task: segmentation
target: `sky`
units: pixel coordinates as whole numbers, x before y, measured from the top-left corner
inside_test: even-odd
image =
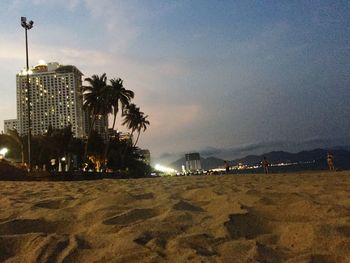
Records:
[[[4,119],[16,118],[16,73],[25,67],[25,53],[24,30],[20,25],[20,17],[25,16],[34,22],[34,26],[29,32],[29,65],[34,66],[41,60],[75,65],[88,77],[95,74],[107,73],[108,78],[123,78],[125,87],[135,92],[134,102],[149,116],[150,126],[140,137],[139,146],[150,149],[154,161],[174,158],[187,152],[198,151],[205,156],[213,155],[223,158],[234,159],[252,153],[258,154],[273,150],[284,150],[294,152],[316,148],[350,144],[350,2],[346,0],[283,1],[167,0],[60,0],[2,0],[0,4],[0,72],[1,79],[0,130]],[[126,130],[119,125],[118,130]]]

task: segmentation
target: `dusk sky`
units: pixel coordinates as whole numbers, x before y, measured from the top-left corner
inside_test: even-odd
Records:
[[[260,153],[273,150],[297,151],[339,145],[350,145],[350,1],[264,1],[184,0],[180,1],[132,0],[72,0],[68,1],[42,0],[0,1],[0,65],[1,79],[0,130],[4,129],[2,120],[16,118],[16,73],[25,67],[25,53],[24,30],[20,24],[20,17],[25,16],[34,22],[34,27],[29,32],[29,54],[30,66],[35,66],[41,60],[75,65],[84,73],[85,77],[106,72],[109,79],[119,77],[124,79],[125,87],[135,92],[135,103],[149,116],[150,128],[140,136],[140,147],[151,149],[152,158],[172,156],[177,153],[196,151],[224,158],[234,159],[249,153]]]

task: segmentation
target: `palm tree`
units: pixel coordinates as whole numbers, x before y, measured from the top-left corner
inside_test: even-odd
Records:
[[[121,106],[122,112],[125,108],[125,107],[129,106],[131,99],[134,98],[134,92],[130,90],[125,89],[123,85],[123,80],[119,78],[115,79],[111,79],[110,82],[111,85],[108,86],[108,90],[110,102],[113,108],[113,113],[114,117],[113,122],[112,129],[114,129],[118,112]]]
[[[142,130],[145,131],[150,123],[147,119],[148,115],[145,116],[143,112],[140,111],[139,107],[138,107],[134,104],[130,104],[126,109],[124,113],[124,118],[123,125],[124,125],[128,126],[126,127],[131,130],[131,138],[133,134],[136,130],[138,133],[138,135],[136,140],[133,146],[135,147],[138,141],[140,134]]]
[[[147,120],[148,116],[149,115],[144,116],[143,113],[139,116],[138,121],[137,130],[138,134],[137,138],[134,144],[134,148],[135,147],[138,141],[141,131],[145,132],[147,128],[148,125],[150,125],[150,122]]]
[[[112,108],[110,103],[108,103],[108,97],[107,78],[105,72],[100,76],[94,75],[90,78],[84,78],[90,84],[87,86],[83,86],[83,109],[87,111],[88,114],[91,121],[88,133],[87,143],[85,147],[85,156],[87,156],[87,152],[89,140],[95,121],[98,116],[105,115],[112,112]]]
[[[134,92],[130,90],[127,90],[123,85],[123,80],[119,78],[115,79],[111,79],[110,81],[110,85],[107,86],[107,92],[108,100],[106,103],[111,110],[113,114],[114,118],[113,119],[112,130],[114,130],[117,117],[118,113],[121,108],[122,112],[130,103],[131,99],[134,98]],[[107,159],[110,144],[110,140],[108,140],[106,147],[104,158]]]
[[[140,110],[136,105],[132,103],[133,104],[128,105],[124,111],[123,112],[124,120],[122,124],[122,125],[126,125],[129,130],[131,130],[131,136],[137,128],[137,120],[138,120],[140,115],[143,114]]]

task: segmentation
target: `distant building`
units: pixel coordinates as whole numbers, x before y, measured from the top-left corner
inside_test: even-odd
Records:
[[[202,169],[201,167],[201,163],[200,154],[198,153],[189,153],[185,155],[186,165],[186,171],[188,171],[192,172],[197,171]]]
[[[108,129],[108,134],[109,138],[115,139],[121,141],[126,141],[131,139],[132,137],[130,133],[126,132],[122,132],[120,131],[114,130],[111,128]]]
[[[125,141],[132,140],[132,135],[130,133],[126,132],[119,132],[118,135],[119,135],[119,139],[122,141]]]
[[[93,128],[102,138],[105,142],[109,137],[108,124],[108,117],[107,115],[103,116],[102,115],[95,117]],[[89,116],[85,111],[84,113],[84,122],[83,120],[84,125],[84,129],[86,132],[86,136],[90,128],[92,117],[93,116]]]
[[[74,136],[80,138],[86,137],[89,129],[90,117],[83,109],[82,78],[83,74],[75,66],[69,65],[61,65],[55,61],[50,63],[41,63],[29,70],[29,91],[31,102],[31,127],[33,135],[38,135],[46,133],[49,126],[55,129],[61,129],[70,125]],[[17,89],[17,108],[18,130],[20,135],[25,135],[28,131],[28,122],[27,99],[28,94],[27,87],[27,70],[23,70],[16,75]],[[108,121],[106,116],[101,116],[95,123],[94,127],[103,137],[107,136]]]
[[[143,162],[149,165],[150,165],[151,161],[151,157],[150,152],[148,149],[140,149],[138,152],[138,154],[142,156],[142,158]]]
[[[114,139],[118,138],[118,131],[111,128],[108,128],[108,137]]]
[[[8,134],[9,130],[17,130],[18,128],[18,123],[17,119],[11,119],[7,120],[4,120],[4,133],[7,134]]]

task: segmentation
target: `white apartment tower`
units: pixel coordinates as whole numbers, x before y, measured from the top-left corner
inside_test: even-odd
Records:
[[[82,73],[74,66],[64,66],[60,65],[56,62],[47,64],[43,63],[36,66],[29,71],[29,76],[30,88],[29,88],[31,103],[31,119],[32,135],[37,135],[46,133],[50,124],[52,128],[60,129],[71,125],[73,133],[75,137],[83,137],[85,133],[83,129],[82,92]],[[28,130],[27,101],[26,72],[25,70],[17,74],[16,78],[17,86],[17,108],[18,130],[21,135],[27,134]]]
[[[200,154],[198,153],[187,153],[189,154],[185,154],[186,166],[186,170],[192,172],[197,171],[202,169],[201,165],[201,161]]]
[[[87,136],[90,120],[87,114],[83,110],[82,78],[83,74],[75,66],[69,65],[61,65],[55,61],[50,63],[41,63],[29,70],[29,89],[31,104],[31,119],[32,135],[36,135],[45,134],[50,124],[53,129],[61,129],[71,125],[74,137],[83,138]],[[16,75],[17,85],[17,129],[20,135],[26,135],[28,132],[27,87],[27,73],[24,69]],[[106,140],[108,126],[108,116],[101,116],[95,122],[94,129]]]
[[[61,65],[55,61],[51,63],[41,63],[30,70],[29,73],[31,108],[31,119],[32,135],[38,135],[46,133],[49,126],[51,125],[53,129],[61,129],[71,124],[73,135],[81,139],[87,135],[86,124],[87,117],[83,110],[82,89],[82,78],[83,74],[74,66],[70,65]],[[17,108],[18,130],[19,134],[23,135],[27,134],[28,130],[27,103],[27,72],[24,70],[16,75],[17,89]]]

